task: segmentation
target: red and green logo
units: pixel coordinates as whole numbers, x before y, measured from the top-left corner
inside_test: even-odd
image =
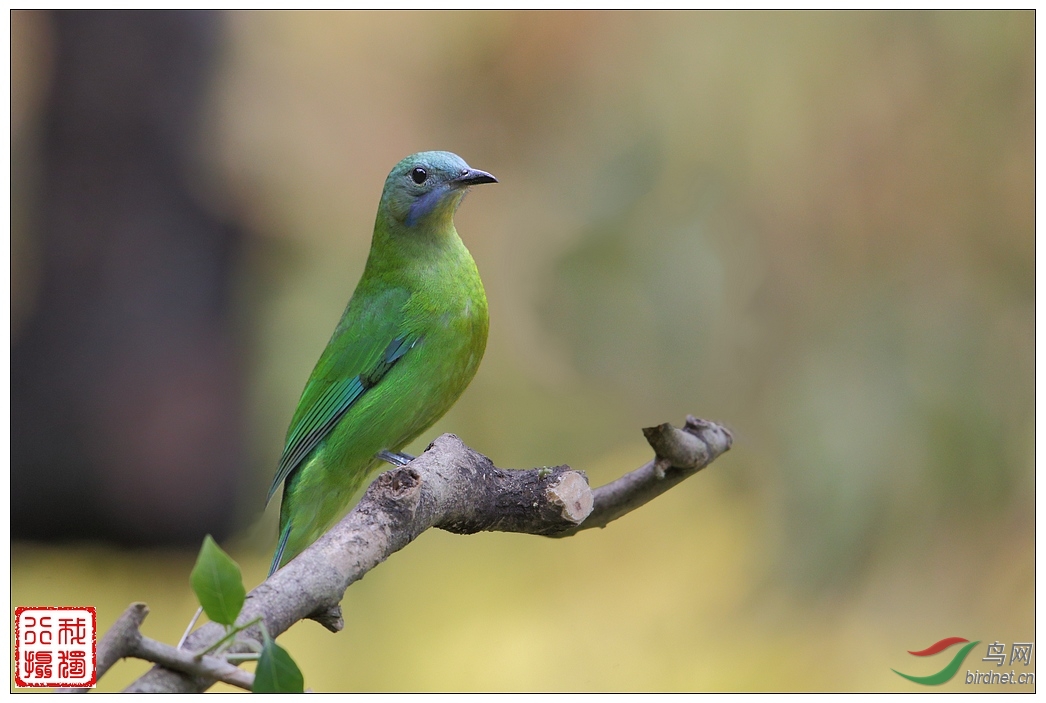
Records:
[[[914,656],[925,657],[935,655],[956,644],[963,643],[968,643],[960,649],[946,666],[936,673],[928,676],[913,676],[891,669],[898,675],[918,684],[931,686],[943,684],[953,678],[960,668],[969,652],[977,645],[979,641],[969,642],[966,638],[956,637],[950,637],[941,640],[922,650],[908,652]]]

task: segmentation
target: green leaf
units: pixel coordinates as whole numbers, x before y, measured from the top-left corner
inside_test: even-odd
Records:
[[[304,691],[304,680],[302,674],[294,661],[287,651],[267,637],[256,668],[253,692],[258,693],[300,693]]]
[[[190,577],[191,585],[201,605],[211,621],[225,625],[233,625],[243,605],[246,595],[239,566],[220,548],[210,535],[206,535]]]

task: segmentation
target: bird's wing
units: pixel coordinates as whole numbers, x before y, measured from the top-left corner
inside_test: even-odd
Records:
[[[317,364],[304,390],[293,418],[279,466],[268,494],[267,501],[309,454],[329,433],[349,408],[369,389],[375,386],[402,357],[416,344],[419,338],[403,331],[403,306],[410,295],[404,289],[394,289],[356,305],[355,298],[338,329]]]

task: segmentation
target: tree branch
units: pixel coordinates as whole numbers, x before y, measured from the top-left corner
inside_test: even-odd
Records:
[[[255,676],[217,657],[207,656],[196,658],[190,651],[180,650],[142,635],[139,629],[149,611],[145,603],[132,603],[118,619],[98,644],[97,651],[96,679],[100,679],[116,662],[125,657],[133,657],[157,663],[199,682],[201,686],[208,687],[218,680],[251,691]],[[88,692],[88,687],[60,689],[64,692]]]
[[[701,469],[731,447],[731,434],[719,425],[690,417],[682,430],[667,424],[643,430],[655,451],[654,461],[593,492],[584,474],[565,466],[526,470],[502,470],[449,433],[437,438],[422,455],[405,466],[380,473],[358,504],[343,520],[287,565],[249,593],[238,620],[238,625],[260,617],[273,638],[296,622],[310,617],[334,632],[343,627],[339,604],[347,587],[432,526],[463,535],[483,531],[507,531],[563,538],[590,527],[601,527],[649,501]],[[213,674],[192,676],[157,665],[125,690],[130,691],[203,691],[218,677]],[[222,637],[225,628],[210,622],[191,634],[182,651],[201,652]],[[245,630],[240,637],[262,643],[261,629],[257,626]]]
[[[594,510],[581,524],[552,535],[556,537],[569,537],[585,529],[601,528],[653,499],[699,471],[732,446],[732,435],[722,426],[688,415],[683,429],[678,429],[667,423],[642,430],[655,452],[655,459],[616,480],[593,491]]]

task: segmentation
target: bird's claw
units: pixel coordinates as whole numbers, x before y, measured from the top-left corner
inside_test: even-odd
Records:
[[[398,452],[386,450],[382,450],[376,454],[377,458],[393,465],[394,466],[404,466],[413,461],[415,457],[409,454],[402,452]]]

